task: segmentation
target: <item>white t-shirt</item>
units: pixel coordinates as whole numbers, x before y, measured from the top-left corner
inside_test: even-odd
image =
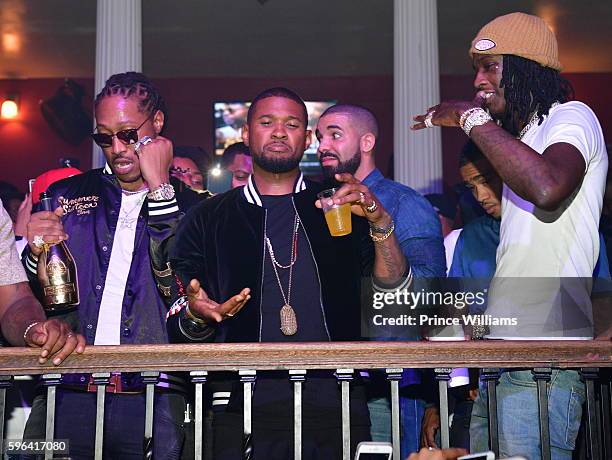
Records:
[[[138,218],[148,190],[148,188],[137,193],[122,196],[121,205],[117,226],[114,236],[110,259],[100,306],[94,345],[119,345],[122,309],[126,284],[132,261],[133,256],[135,236]]]
[[[586,166],[582,182],[574,193],[555,211],[548,212],[521,198],[505,185],[503,191],[500,242],[497,251],[497,269],[490,288],[488,313],[501,317],[517,316],[518,325],[509,327],[491,327],[491,336],[497,338],[592,339],[592,312],[590,300],[591,278],[599,253],[598,225],[602,207],[608,163],[605,142],[598,119],[589,107],[580,102],[572,101],[552,107],[541,125],[533,125],[521,140],[541,155],[550,146],[557,143],[572,144],[582,154]]]
[[[448,276],[452,263],[456,244],[463,228],[459,228],[461,229],[456,229],[451,231],[444,239],[444,243],[446,260],[446,273]]]

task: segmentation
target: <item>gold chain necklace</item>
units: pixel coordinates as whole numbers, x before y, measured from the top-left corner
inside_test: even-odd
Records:
[[[297,320],[295,312],[290,303],[291,299],[292,277],[293,267],[297,259],[297,246],[300,222],[299,218],[296,213],[294,220],[290,262],[288,265],[284,266],[277,262],[270,239],[264,234],[266,244],[271,261],[284,304],[280,311],[280,327],[281,331],[284,335],[289,336],[296,334],[297,330]],[[277,267],[284,269],[289,269],[289,280],[286,296],[280,278]]]

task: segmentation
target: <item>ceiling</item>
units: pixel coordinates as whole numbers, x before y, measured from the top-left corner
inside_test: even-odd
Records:
[[[143,0],[143,71],[152,77],[265,76],[301,76],[388,75],[393,73],[393,0],[174,0]],[[442,74],[463,74],[472,72],[467,57],[467,48],[478,28],[497,15],[513,11],[529,12],[541,15],[557,33],[564,70],[571,72],[612,72],[612,2],[597,0],[498,0],[494,2],[438,0],[440,67]],[[96,4],[95,0],[0,0],[0,78],[93,77],[94,71]]]

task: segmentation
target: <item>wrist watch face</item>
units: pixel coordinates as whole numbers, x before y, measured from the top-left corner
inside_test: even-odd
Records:
[[[149,197],[154,200],[169,200],[175,197],[175,192],[173,186],[169,184],[161,184],[158,188],[154,190],[149,193]]]
[[[163,198],[163,199],[167,200],[171,199],[175,196],[175,192],[173,186],[169,184],[162,184],[160,188],[160,192]]]

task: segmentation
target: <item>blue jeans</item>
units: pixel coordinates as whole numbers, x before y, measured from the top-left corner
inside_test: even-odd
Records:
[[[497,404],[499,424],[498,428],[499,436],[500,457],[515,455],[522,455],[531,460],[541,459],[537,389],[531,371],[508,371],[502,373],[497,388]],[[571,460],[582,416],[582,405],[585,400],[585,388],[577,371],[567,370],[553,370],[548,387],[549,425],[552,459]],[[474,403],[470,428],[471,452],[475,453],[488,450],[487,399],[485,384],[481,380],[478,397]]]
[[[400,418],[401,454],[401,458],[406,458],[411,452],[415,452],[419,451],[421,424],[424,413],[425,405],[423,400],[400,395]],[[388,442],[392,442],[391,413],[389,397],[379,397],[368,400],[368,407],[370,414],[372,441]]]

